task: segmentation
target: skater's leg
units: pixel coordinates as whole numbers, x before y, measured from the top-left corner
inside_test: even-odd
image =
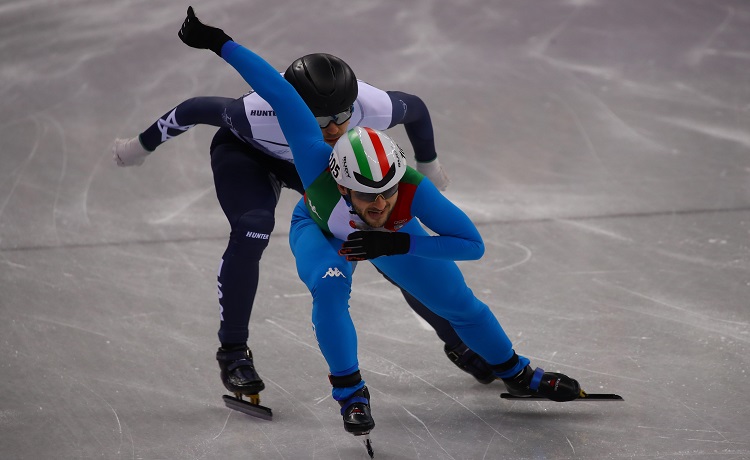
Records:
[[[444,351],[447,357],[459,368],[475,377],[480,383],[487,384],[495,380],[494,374],[488,363],[480,356],[466,346],[448,321],[433,312],[407,291],[401,288],[386,275],[378,269],[385,279],[400,289],[407,303],[412,309],[417,314],[429,324],[444,343]]]
[[[302,201],[294,209],[290,232],[290,245],[295,256],[299,276],[313,295],[313,328],[321,351],[329,366],[329,379],[332,386],[332,397],[338,402],[346,431],[362,437],[369,456],[374,455],[368,433],[375,425],[370,410],[370,395],[358,369],[356,332],[348,311],[354,265],[337,254],[342,242],[331,237],[327,237],[309,215]]]
[[[372,263],[400,286],[408,291],[434,312],[449,321],[464,343],[492,365],[497,365],[508,362],[515,354],[510,340],[487,305],[477,299],[467,285],[462,274],[456,264],[452,261],[416,257],[407,255],[373,258]],[[508,370],[495,374],[500,378],[513,376],[519,373],[528,363],[528,359],[522,358]],[[422,236],[427,234],[414,219],[401,230]]]
[[[460,338],[448,321],[433,312],[407,291],[403,289],[399,286],[391,279],[381,271],[375,267],[384,277],[388,281],[399,289],[407,303],[412,309],[412,310],[428,323],[435,331],[439,338],[447,345],[452,347],[462,342]]]
[[[578,382],[562,374],[547,373],[540,369],[532,372],[527,358],[516,354],[509,339],[488,306],[475,297],[466,284],[462,274],[454,262],[416,257],[407,255],[373,258],[373,263],[400,286],[406,289],[436,313],[448,320],[465,343],[492,365],[495,375],[502,379],[512,393],[518,395],[539,395],[558,401],[565,401],[578,398],[581,392]],[[405,228],[409,233],[421,235],[425,233],[419,224],[413,221]]]
[[[220,310],[220,327],[218,335],[222,346],[217,353],[223,383],[227,389],[235,393],[256,394],[263,389],[263,383],[255,370],[251,354],[246,345],[248,338],[248,325],[258,285],[260,260],[274,226],[274,212],[278,199],[279,185],[266,167],[255,159],[249,146],[241,143],[227,130],[219,130],[214,139],[211,150],[211,162],[218,200],[229,222],[231,230],[228,244],[221,260],[218,275],[218,286]]]
[[[312,321],[315,334],[321,351],[328,364],[330,373],[334,376],[348,375],[358,370],[356,332],[348,310],[353,266],[337,253],[340,241],[325,236],[320,228],[308,215],[301,200],[294,210],[290,232],[290,246],[295,257],[298,275],[311,292],[313,298]]]
[[[248,324],[258,285],[259,263],[275,224],[274,213],[278,199],[280,187],[267,168],[254,158],[246,144],[241,143],[227,130],[219,130],[212,144],[211,161],[217,197],[231,227],[228,244],[223,256],[218,277],[221,309],[220,341],[224,344],[244,344],[248,337]]]

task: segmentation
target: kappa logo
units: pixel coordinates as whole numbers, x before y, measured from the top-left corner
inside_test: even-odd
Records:
[[[326,273],[322,278],[331,277],[342,277],[346,278],[346,277],[337,267],[328,268],[328,269]]]

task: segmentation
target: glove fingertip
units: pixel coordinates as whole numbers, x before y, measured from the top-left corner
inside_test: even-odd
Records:
[[[195,18],[196,17],[192,6],[189,6],[187,10],[187,16],[191,18]]]

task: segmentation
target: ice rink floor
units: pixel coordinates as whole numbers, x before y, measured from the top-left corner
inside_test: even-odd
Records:
[[[750,2],[737,0],[574,0],[256,1],[222,0],[194,3],[198,16],[268,59],[280,71],[302,54],[324,51],[345,58],[361,78],[383,89],[411,92],[423,98],[431,111],[440,158],[453,182],[446,193],[476,221],[488,248],[484,259],[460,264],[471,287],[495,312],[520,353],[530,357],[534,365],[575,376],[587,391],[621,393],[623,403],[515,403],[501,400],[502,384],[481,385],[449,363],[436,336],[412,313],[396,290],[365,263],[356,270],[351,310],[358,329],[362,372],[372,393],[375,459],[750,459]],[[310,295],[298,278],[286,238],[295,192],[283,192],[274,235],[264,257],[260,288],[251,323],[251,346],[266,386],[261,401],[274,409],[274,421],[256,419],[224,408],[216,360],[218,317],[215,276],[229,230],[215,197],[207,152],[213,127],[200,126],[162,146],[139,168],[117,168],[108,150],[114,138],[135,136],[176,104],[192,96],[238,97],[249,89],[239,76],[212,52],[188,49],[177,37],[188,2],[4,0],[0,8],[0,459],[368,459],[359,441],[344,432],[310,325]],[[391,134],[411,151],[400,127]]]

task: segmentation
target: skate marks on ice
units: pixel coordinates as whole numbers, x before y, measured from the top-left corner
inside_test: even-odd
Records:
[[[488,303],[523,350],[542,366],[571,372],[590,391],[616,391],[627,398],[620,405],[500,401],[501,385],[478,385],[451,367],[433,333],[416,322],[395,288],[358,269],[354,288],[363,367],[373,395],[375,458],[533,458],[686,457],[748,457],[748,397],[742,386],[748,371],[748,163],[746,64],[750,61],[747,4],[736,0],[635,2],[564,0],[542,3],[470,0],[459,5],[421,0],[410,8],[393,1],[356,5],[341,17],[314,16],[292,4],[252,5],[232,0],[218,0],[209,15],[238,39],[258,47],[279,67],[305,52],[328,51],[348,59],[363,77],[380,87],[415,92],[427,102],[436,125],[438,154],[453,182],[447,193],[475,218],[487,245],[486,263],[464,264],[471,287]],[[264,257],[266,275],[251,329],[267,385],[262,400],[275,411],[272,424],[224,408],[214,356],[216,323],[215,268],[225,240],[223,216],[213,196],[207,151],[214,129],[199,126],[164,146],[140,168],[114,169],[106,146],[116,137],[132,136],[183,98],[200,95],[240,96],[248,87],[211,55],[184,48],[172,31],[183,18],[172,6],[69,2],[64,9],[42,0],[6,2],[0,13],[7,41],[0,134],[5,146],[0,161],[0,362],[3,367],[0,458],[369,458],[360,441],[343,432],[309,322],[309,296],[297,279],[284,231],[277,231]],[[312,0],[311,9],[328,10],[338,5],[334,0]],[[288,225],[289,205],[277,217],[277,227]],[[331,41],[324,31],[334,30],[347,40]],[[246,18],[264,18],[248,30]]]
[[[729,320],[718,317],[714,314],[695,311],[689,307],[679,305],[675,303],[656,298],[640,292],[596,279],[593,281],[605,288],[620,290],[638,299],[646,301],[643,307],[618,305],[612,305],[608,307],[621,309],[625,311],[665,322],[676,322],[683,326],[699,330],[704,333],[720,334],[722,338],[727,337],[746,344],[750,344],[750,322]],[[652,308],[655,306],[660,308]]]

